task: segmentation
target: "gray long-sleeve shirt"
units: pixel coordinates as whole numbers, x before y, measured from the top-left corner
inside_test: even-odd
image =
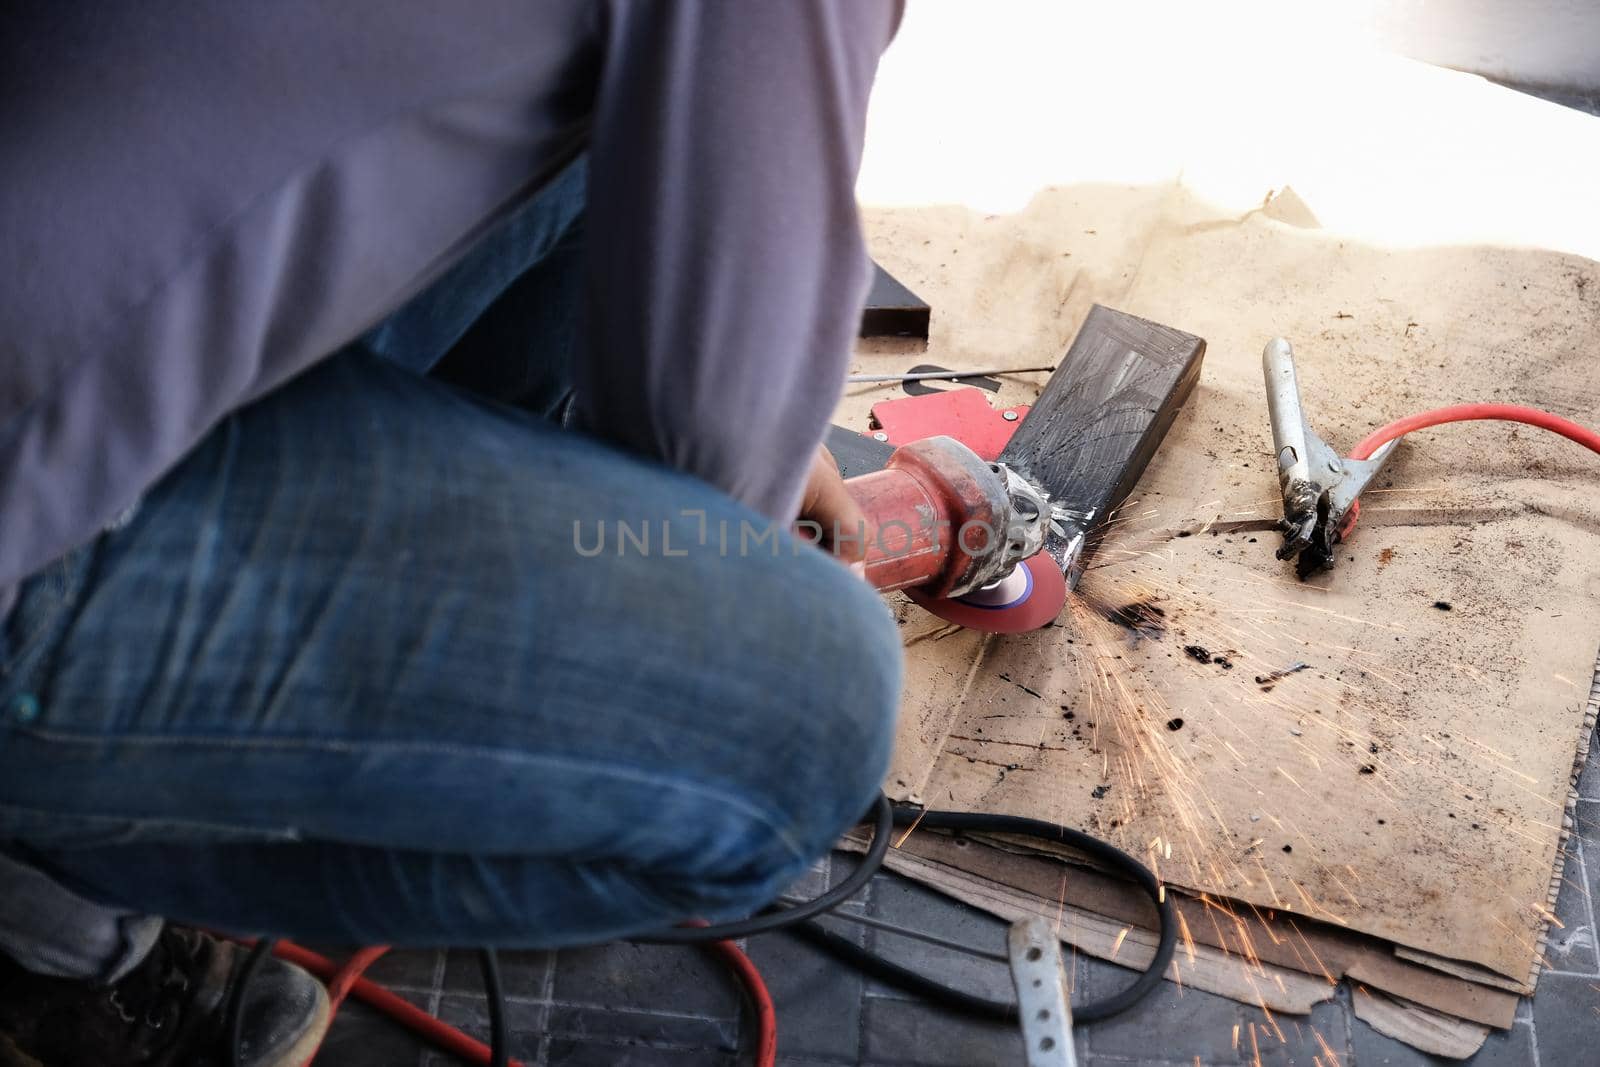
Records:
[[[699,476],[779,520],[788,518],[843,381],[868,269],[853,196],[870,81],[899,18],[899,0],[478,0],[462,5],[413,0],[44,3],[6,2],[0,45],[0,591],[91,536],[173,465],[217,421],[337,349],[415,293],[579,151],[591,152],[588,242],[591,349],[577,371],[577,411],[589,429]]]

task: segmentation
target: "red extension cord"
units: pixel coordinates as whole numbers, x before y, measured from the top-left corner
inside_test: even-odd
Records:
[[[365,970],[389,950],[385,947],[362,949],[341,965],[291,942],[279,941],[274,954],[309,971],[327,983],[330,997],[330,1021],[346,998],[351,995],[394,1020],[439,1049],[472,1064],[489,1065],[491,1054],[489,1047],[361,976]],[[1404,418],[1373,431],[1356,445],[1349,458],[1364,461],[1385,443],[1424,428],[1461,421],[1496,420],[1519,422],[1555,432],[1600,455],[1600,433],[1539,409],[1507,404],[1477,403],[1444,407]],[[777,1041],[775,1008],[764,981],[750,958],[732,942],[720,941],[704,946],[727,964],[748,994],[757,1019],[756,1067],[774,1067]],[[1343,533],[1347,537],[1360,511],[1358,501],[1352,505]],[[519,1061],[510,1060],[511,1067],[524,1067]]]

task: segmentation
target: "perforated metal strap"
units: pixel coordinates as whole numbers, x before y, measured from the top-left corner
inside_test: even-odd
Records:
[[[1040,917],[1014,922],[1008,933],[1008,959],[1017,994],[1020,1023],[1027,1051],[1026,1067],[1077,1067],[1071,1025],[1071,1012],[1059,941],[1050,924]]]

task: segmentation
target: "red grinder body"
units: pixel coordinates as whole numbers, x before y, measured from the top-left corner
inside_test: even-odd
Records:
[[[931,437],[896,448],[883,468],[844,483],[867,519],[860,536],[866,537],[866,580],[883,592],[897,589],[945,621],[993,633],[1017,633],[1037,629],[1058,615],[1067,596],[1066,580],[1057,562],[1040,551],[1050,517],[1050,502],[1037,489],[997,462],[986,461],[953,437]]]
[[[946,597],[968,591],[973,581],[1003,548],[1011,508],[1004,474],[950,437],[936,437],[910,443],[896,450],[882,470],[848,480],[845,484],[866,516],[866,578],[876,588],[886,591],[917,587],[927,596]]]
[[[1049,505],[1041,493],[997,463],[990,463],[951,437],[932,437],[898,447],[881,471],[849,479],[845,484],[865,515],[865,566],[867,580],[880,591],[904,590],[918,605],[949,621],[988,632],[1015,633],[1042,627],[1059,613],[1065,598],[1064,576],[1054,561],[1041,553]]]

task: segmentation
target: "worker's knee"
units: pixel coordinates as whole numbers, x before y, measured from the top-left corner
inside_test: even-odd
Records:
[[[780,624],[786,649],[762,666],[767,701],[747,712],[754,720],[743,725],[753,750],[740,786],[749,811],[762,813],[763,826],[752,826],[751,847],[701,887],[707,894],[734,893],[725,901],[733,911],[764,904],[829,850],[843,831],[870,811],[889,765],[900,693],[902,652],[895,621],[875,591],[834,561],[819,558],[785,608],[785,621]]]
[[[806,751],[790,761],[798,770],[799,788],[785,791],[796,840],[811,859],[825,852],[843,828],[867,811],[881,789],[892,751],[900,692],[902,654],[895,626],[880,602],[841,625],[834,638],[838,643],[834,668],[822,664],[801,682],[811,690],[795,711],[806,720],[802,734]]]
[[[794,740],[806,746],[806,752],[793,754],[792,763],[811,787],[837,795],[839,818],[858,816],[877,791],[889,761],[900,694],[903,653],[895,620],[879,594],[837,562],[823,558],[807,580],[803,596],[808,601],[795,615],[810,633],[794,639],[805,652],[790,661],[786,707],[774,707],[768,714],[790,720]]]

